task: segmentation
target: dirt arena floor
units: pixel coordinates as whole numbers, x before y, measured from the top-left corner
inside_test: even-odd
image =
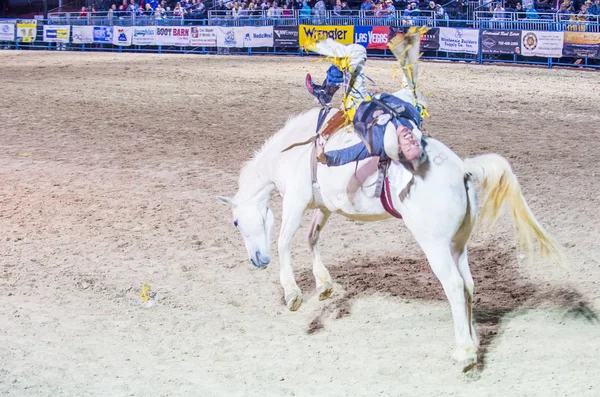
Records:
[[[331,300],[319,303],[310,269],[311,263],[304,236],[309,214],[293,250],[293,264],[306,301],[297,313],[288,312],[282,300],[277,259],[265,271],[251,268],[241,239],[232,225],[230,209],[215,200],[217,194],[234,195],[240,166],[291,115],[314,106],[302,83],[306,72],[323,77],[327,65],[310,58],[241,57],[25,52],[0,52],[0,396],[600,396],[600,325],[595,317],[600,308],[600,176],[597,165],[600,153],[600,76],[595,72],[425,62],[422,86],[429,94],[431,116],[425,130],[464,157],[496,151],[509,159],[522,184],[524,194],[537,217],[562,245],[569,262],[563,269],[535,261],[529,266],[517,263],[511,227],[506,214],[491,232],[477,228],[469,253],[476,284],[476,316],[483,345],[480,367],[467,377],[451,359],[454,337],[449,307],[421,252],[401,222],[360,223],[333,216],[322,236],[322,257],[333,275],[336,289]],[[394,91],[400,86],[391,80],[392,62],[373,60],[367,65],[374,91]],[[145,282],[156,292],[157,306],[145,308],[138,297]],[[274,195],[271,206],[279,218],[281,199]]]

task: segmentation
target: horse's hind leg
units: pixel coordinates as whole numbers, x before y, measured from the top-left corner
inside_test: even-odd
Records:
[[[453,358],[463,365],[465,371],[471,368],[477,362],[477,347],[471,336],[471,330],[467,310],[467,303],[465,295],[465,283],[454,261],[449,245],[443,242],[436,244],[432,244],[423,248],[433,271],[441,283],[450,304],[454,323],[456,343],[456,348]]]
[[[475,345],[478,346],[479,344],[474,322],[472,306],[473,306],[474,284],[468,261],[467,247],[463,246],[460,250],[453,242],[452,247],[452,254],[456,265],[464,282],[464,291],[467,315],[469,324],[471,337]]]
[[[322,262],[318,243],[321,231],[325,225],[331,213],[328,211],[317,209],[314,213],[308,233],[308,238],[309,248],[312,254],[313,260],[313,274],[316,281],[317,291],[319,294],[319,300],[325,300],[333,293],[333,284],[329,273]]]

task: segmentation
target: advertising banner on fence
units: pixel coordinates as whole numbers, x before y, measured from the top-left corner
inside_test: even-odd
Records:
[[[352,44],[354,41],[354,26],[325,26],[299,25],[299,43],[303,48],[307,43],[326,38],[330,38],[342,44]]]
[[[273,47],[274,43],[273,36],[273,26],[249,27],[249,26],[244,28],[244,47],[248,48],[257,47]]]
[[[589,58],[593,58],[600,59],[600,33],[584,32],[573,32],[565,31],[564,36],[563,55],[568,57]]]
[[[9,23],[0,23],[0,41],[14,41],[15,39],[15,24]]]
[[[439,37],[440,35],[439,28],[430,28],[426,33],[421,36],[421,51],[438,51],[440,48],[440,41]]]
[[[521,54],[525,56],[554,57],[562,57],[564,37],[564,32],[538,31],[522,31],[521,46]]]
[[[17,41],[25,43],[31,43],[35,41],[37,34],[37,20],[17,20]]]
[[[368,49],[388,49],[387,44],[390,38],[390,29],[386,26],[354,26],[354,42],[363,46]]]
[[[421,51],[435,51],[439,50],[439,28],[430,28],[425,34],[421,36]],[[402,34],[404,31],[403,27],[392,26],[390,29],[390,40],[398,34]]]
[[[190,46],[196,46],[215,47],[217,44],[216,29],[215,27],[193,26],[190,31]]]
[[[132,34],[132,45],[156,45],[156,26],[145,26],[143,27],[134,27]]]
[[[113,26],[93,26],[93,43],[101,43],[112,44],[113,40]]]
[[[481,41],[482,53],[487,54],[520,54],[520,46],[521,30],[484,30],[481,31]]]
[[[93,26],[72,26],[72,42],[82,44],[89,43],[93,43]]]
[[[70,39],[70,31],[71,25],[43,25],[43,41],[48,42],[69,43]]]
[[[232,48],[235,47],[239,48],[243,48],[244,43],[245,29],[242,27],[217,27],[217,46],[220,47]]]
[[[156,27],[156,38],[157,44],[162,45],[188,46],[190,42],[190,27],[184,27],[179,26],[175,27]]]
[[[274,32],[274,46],[282,48],[297,47],[299,46],[299,42],[298,38],[299,34],[298,26],[277,26],[273,28]]]
[[[113,33],[113,45],[118,46],[130,46],[132,43],[132,37],[133,29],[132,27],[114,26]]]
[[[464,53],[477,54],[479,50],[479,29],[465,29],[445,28],[443,27],[439,29],[439,50],[449,52]]]

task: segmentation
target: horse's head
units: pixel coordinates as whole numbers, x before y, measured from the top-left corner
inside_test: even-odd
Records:
[[[233,216],[233,223],[242,236],[252,265],[258,268],[265,268],[270,262],[270,245],[271,233],[274,222],[274,218],[271,210],[268,205],[268,199],[252,199],[239,202],[235,198],[216,196],[219,200],[232,206]]]

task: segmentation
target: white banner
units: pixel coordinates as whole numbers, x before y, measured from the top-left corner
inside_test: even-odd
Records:
[[[193,46],[200,47],[198,46],[215,47],[217,44],[217,35],[215,27],[206,27],[202,26],[198,27],[194,26],[195,27],[191,27],[190,40],[190,45]]]
[[[72,42],[75,43],[85,44],[86,43],[93,43],[93,26],[72,26]]]
[[[217,27],[217,46],[220,47],[233,48],[231,47],[243,48],[245,32],[245,27]]]
[[[132,33],[133,29],[132,27],[114,26],[113,29],[113,45],[118,46],[130,46],[132,43]]]
[[[190,27],[156,27],[156,40],[157,44],[162,45],[189,46],[190,41]]]
[[[274,38],[273,26],[249,27],[249,26],[244,28],[244,47],[248,48],[255,47],[273,47],[274,43],[273,36]]]
[[[152,26],[146,26],[142,27],[136,27],[133,29],[132,40],[132,45],[156,45],[156,27]]]
[[[564,32],[538,31],[521,31],[521,54],[525,56],[556,57],[562,57],[562,54],[564,42]]]
[[[48,42],[69,43],[70,37],[70,31],[71,25],[43,25],[43,41]]]
[[[479,45],[479,29],[458,29],[441,27],[439,30],[439,51],[464,53],[477,54]]]
[[[37,34],[37,20],[17,20],[17,41],[25,43],[31,43],[35,41]]]
[[[15,39],[15,24],[11,23],[0,23],[0,41],[14,41]]]

